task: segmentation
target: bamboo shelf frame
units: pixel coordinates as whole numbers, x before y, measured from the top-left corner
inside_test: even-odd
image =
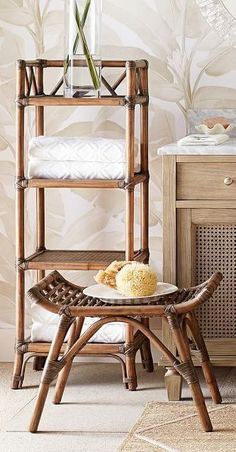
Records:
[[[17,94],[16,103],[17,115],[16,168],[16,260],[17,264],[16,279],[16,350],[14,372],[12,387],[16,389],[21,386],[23,380],[22,373],[28,359],[33,356],[40,356],[47,354],[50,344],[42,349],[42,343],[32,343],[25,338],[25,270],[36,270],[38,282],[45,276],[45,270],[61,269],[68,270],[96,270],[104,268],[112,261],[116,259],[137,260],[147,263],[149,259],[148,235],[149,221],[149,181],[148,158],[148,108],[149,103],[148,80],[148,63],[144,60],[134,61],[114,60],[102,61],[102,68],[121,70],[119,77],[111,84],[102,73],[102,83],[108,93],[98,98],[65,98],[59,93],[64,81],[62,77],[58,80],[53,88],[47,94],[44,81],[48,72],[60,67],[63,71],[63,60],[40,60],[32,61],[19,60],[17,66]],[[127,160],[126,177],[121,180],[67,180],[45,179],[28,179],[25,173],[25,114],[26,108],[35,108],[35,136],[44,135],[44,124],[45,108],[50,106],[72,106],[80,108],[87,106],[105,106],[124,107],[126,119],[126,138]],[[120,189],[124,190],[126,215],[125,251],[87,251],[47,250],[46,245],[45,202],[46,189],[52,188],[89,188]],[[144,337],[136,336],[132,326],[126,325],[126,339],[124,344],[88,344],[83,353],[93,354],[101,356],[110,355],[117,359],[121,360],[119,354],[128,348],[122,369],[127,373],[126,383],[130,390],[135,390],[137,385],[135,366],[135,356],[137,349],[140,349],[144,365],[148,371],[153,371],[153,365],[149,341]],[[35,188],[36,194],[36,204],[37,244],[36,251],[30,256],[25,256],[25,190]],[[140,203],[141,215],[140,250],[134,251],[134,188],[140,184]],[[140,172],[136,174],[134,170],[135,126],[135,110],[138,105],[140,112]],[[123,94],[117,93],[118,88],[123,89]],[[126,88],[122,88],[126,81]]]
[[[129,185],[124,179],[114,180],[69,180],[65,179],[61,180],[53,179],[29,179],[28,181],[24,181],[25,187],[34,188],[92,188],[123,189],[127,189],[127,185]],[[134,175],[133,184],[136,185],[146,181],[148,178],[148,174],[135,173]]]
[[[114,260],[125,260],[125,252],[121,251],[73,251],[64,250],[66,251],[56,250],[41,250],[26,258],[24,262],[20,265],[23,270],[50,270],[54,269],[67,270],[98,270],[102,269]],[[145,253],[140,250],[134,253],[134,259],[138,261],[143,261],[149,257]]]
[[[99,98],[83,98],[79,99],[75,98],[65,98],[59,95],[55,96],[44,95],[42,96],[32,96],[19,100],[19,103],[23,106],[54,106],[58,105],[63,106],[125,106],[129,104],[129,100],[124,96],[118,96],[114,97],[108,96],[102,96]],[[133,100],[135,104],[139,104],[141,105],[147,103],[147,98],[144,96],[136,96]]]

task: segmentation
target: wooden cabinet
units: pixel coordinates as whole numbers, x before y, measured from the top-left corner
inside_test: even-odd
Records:
[[[236,365],[236,247],[236,156],[193,156],[167,155],[162,157],[163,162],[163,280],[176,284],[180,287],[184,287],[194,285],[204,281],[216,270],[222,271],[224,278],[222,284],[210,302],[200,307],[197,312],[197,316],[206,341],[213,364],[219,366],[232,366]],[[181,392],[181,378],[169,367],[166,376],[166,382],[169,398],[173,400],[178,400]],[[165,324],[163,324],[163,338],[168,347],[174,347]],[[198,363],[193,350],[194,364]],[[168,366],[163,358],[160,364]]]
[[[236,199],[236,163],[221,163],[221,165],[214,163],[184,163],[179,162],[176,167],[177,173],[176,175],[177,179],[177,200],[200,199],[229,199],[233,198]]]

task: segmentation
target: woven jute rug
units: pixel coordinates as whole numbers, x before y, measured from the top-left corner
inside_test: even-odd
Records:
[[[211,420],[213,425],[214,431],[209,433],[202,432],[194,405],[189,403],[177,402],[172,403],[168,402],[152,402],[148,403],[141,417],[137,422],[119,449],[120,452],[161,452],[165,451],[172,452],[232,452],[236,451],[236,368],[229,373],[228,377],[220,389],[223,397],[226,402],[220,405],[208,405]]]

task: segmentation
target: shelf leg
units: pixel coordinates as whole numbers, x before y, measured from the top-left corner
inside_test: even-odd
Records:
[[[140,191],[140,198],[141,220],[141,249],[147,252],[147,256],[144,263],[148,263],[149,259],[149,102],[147,101],[146,103],[140,106],[140,144],[141,172],[147,175],[148,179],[141,184]],[[142,95],[148,98],[149,93],[148,90],[148,62],[146,67],[140,70],[140,91]]]
[[[45,190],[41,188],[36,188],[36,213],[37,235],[37,249],[41,249],[45,247]],[[33,361],[33,369],[36,371],[41,371],[44,367],[46,361],[46,357],[35,357]],[[37,270],[37,280],[38,282],[45,277],[45,270]],[[40,130],[43,132],[41,127],[37,132],[40,134]],[[36,119],[38,113],[36,109]],[[35,107],[39,109],[43,107],[41,107]],[[36,120],[36,124],[38,123]]]
[[[37,249],[41,249],[45,248],[45,190],[42,188],[36,188],[36,214],[37,236]],[[41,107],[35,107],[35,118],[36,136],[40,136],[44,135],[44,107],[40,106]],[[36,69],[36,77],[37,87],[39,94],[43,94],[43,67],[41,63]],[[44,367],[46,361],[46,357],[35,357],[33,363],[33,369],[37,371],[41,371]],[[37,280],[38,282],[45,277],[45,270],[37,270]]]
[[[17,189],[16,196],[16,228],[17,232],[16,243],[16,247],[17,263],[18,267],[16,273],[16,344],[15,361],[13,373],[13,377],[12,388],[17,390],[22,384],[21,378],[21,374],[23,363],[24,357],[24,353],[17,348],[19,345],[24,343],[25,337],[25,276],[24,272],[20,267],[24,259],[24,189]]]
[[[36,188],[36,214],[37,236],[37,248],[40,250],[45,248],[45,192],[44,188]],[[40,106],[35,108],[35,129],[36,127],[35,134],[37,136],[44,136],[44,107]],[[41,60],[38,59],[39,65],[36,69],[36,78],[38,94],[42,95],[44,91],[43,80],[43,65]],[[45,271],[38,271],[38,281],[45,276]]]
[[[24,354],[19,348],[19,346],[24,344],[25,338],[25,277],[23,269],[21,267],[24,261],[25,255],[24,228],[24,210],[25,206],[24,197],[24,189],[21,183],[24,179],[24,108],[21,104],[17,102],[16,111],[16,128],[17,132],[16,137],[16,257],[17,261],[16,282],[16,346],[15,361],[13,375],[12,388],[16,389],[21,386],[22,381],[21,374],[23,364]],[[25,95],[25,62],[19,59],[17,70],[17,97],[19,100]]]
[[[22,377],[21,377],[24,358],[24,354],[21,349],[20,351],[17,347],[24,343],[25,338],[24,335],[25,323],[24,319],[25,315],[25,299],[24,301],[25,293],[25,278],[24,271],[17,269],[16,288],[16,346],[14,366],[13,375],[12,385],[12,389],[17,389],[22,386]]]
[[[149,264],[149,103],[148,101],[140,107],[140,145],[141,167],[141,172],[147,175],[148,179],[140,185],[140,200],[141,222],[141,248],[146,254],[144,262],[145,264]],[[148,339],[143,343],[142,348],[143,362],[147,371],[152,373],[154,369],[150,342]],[[149,93],[148,90],[148,62],[146,67],[140,70],[140,93],[148,98]],[[149,329],[149,319],[143,319],[142,321]]]
[[[129,350],[125,356],[127,375],[128,389],[131,391],[135,391],[137,387],[137,380],[136,369],[135,360],[136,352],[134,349],[134,329],[131,325],[127,325],[130,327],[128,329],[126,325],[126,348]]]
[[[134,101],[136,93],[136,66],[131,62],[127,62],[126,68],[127,72],[127,99],[129,99],[126,111],[126,149],[127,161],[126,182],[127,182],[126,197],[126,260],[134,260],[134,183],[133,185],[134,177],[134,160],[135,138],[135,103]],[[135,332],[133,327],[127,324],[126,327],[125,347],[129,351],[125,356],[127,373],[128,389],[131,390],[136,390],[137,384],[137,380],[135,364],[135,357],[136,353],[134,350],[134,334]]]

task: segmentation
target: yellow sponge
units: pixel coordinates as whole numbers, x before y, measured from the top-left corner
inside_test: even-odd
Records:
[[[130,297],[139,297],[152,295],[155,293],[157,285],[157,276],[155,272],[147,265],[136,262],[131,263],[127,263],[116,275],[116,286],[118,291],[123,295]]]

